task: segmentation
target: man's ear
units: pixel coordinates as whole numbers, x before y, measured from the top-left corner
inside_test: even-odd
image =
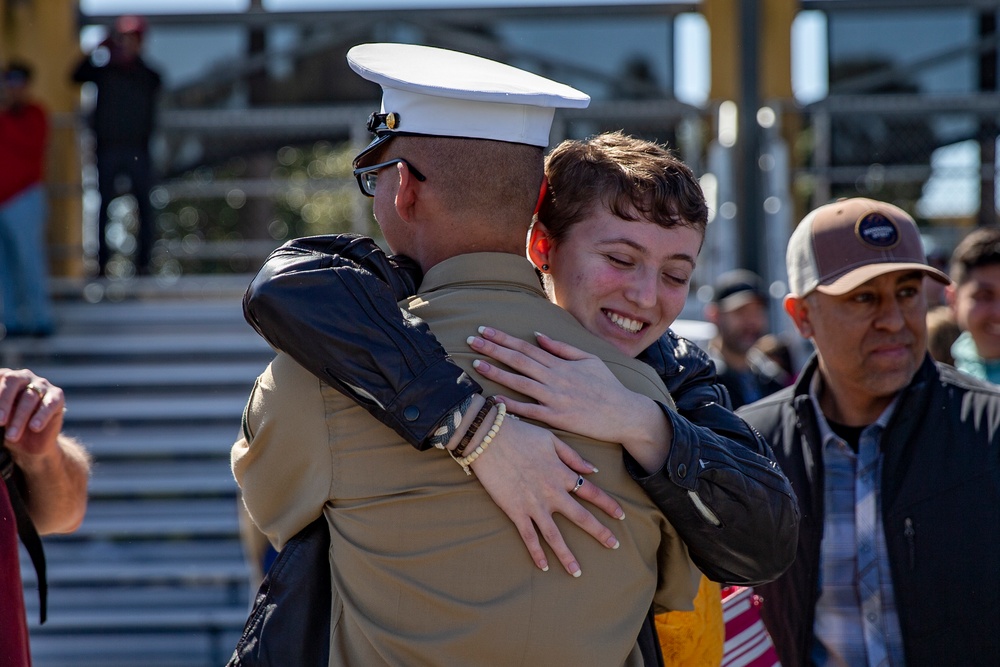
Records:
[[[811,338],[813,334],[813,329],[810,318],[809,305],[805,298],[799,296],[794,294],[788,294],[784,299],[783,304],[784,310],[792,320],[801,336],[807,339]]]
[[[953,316],[956,314],[957,302],[957,287],[956,283],[952,282],[947,286],[945,288],[944,293],[947,305],[948,305]]]
[[[532,224],[529,234],[527,248],[527,254],[530,261],[538,268],[544,272],[546,272],[550,263],[550,256],[552,247],[552,243],[547,230],[543,224],[537,220]]]
[[[719,316],[719,310],[717,304],[710,302],[704,306],[704,314],[706,321],[707,321],[718,326]]]
[[[395,202],[397,213],[402,220],[406,222],[412,222],[415,215],[415,211],[419,198],[420,183],[413,175],[404,163],[398,163],[395,165],[399,179],[399,186],[396,193]]]

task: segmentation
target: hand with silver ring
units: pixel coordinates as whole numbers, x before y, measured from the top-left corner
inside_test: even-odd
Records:
[[[574,487],[569,492],[575,495],[585,482],[585,477],[579,476]]]

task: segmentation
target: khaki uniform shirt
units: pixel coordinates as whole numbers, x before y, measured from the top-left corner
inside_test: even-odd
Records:
[[[642,665],[635,638],[655,596],[658,609],[691,609],[700,576],[672,527],[624,469],[621,447],[562,432],[556,434],[601,470],[589,478],[620,502],[627,518],[620,522],[594,511],[622,542],[618,550],[607,549],[559,515],[555,519],[584,572],[578,579],[566,574],[550,551],[550,571],[536,569],[515,528],[474,477],[467,476],[444,451],[419,452],[348,399],[281,353],[259,378],[247,406],[243,438],[232,447],[233,469],[252,517],[278,548],[323,511],[330,525],[333,598],[330,665],[370,666],[375,665]],[[510,254],[480,253],[448,259],[427,272],[420,293],[408,302],[409,311],[425,320],[457,363],[470,372],[474,355],[465,340],[484,324],[529,340],[536,330],[599,355],[626,386],[672,406],[664,385],[652,370],[585,331],[574,318],[547,300],[528,261]],[[479,377],[487,396],[502,390]]]

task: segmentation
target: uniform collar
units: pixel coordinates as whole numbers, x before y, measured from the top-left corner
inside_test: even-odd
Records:
[[[419,292],[426,293],[447,287],[468,286],[487,283],[494,287],[499,283],[508,285],[513,289],[519,289],[533,292],[542,298],[546,298],[534,268],[530,262],[522,256],[506,253],[482,252],[464,254],[444,260],[429,269],[423,279]]]

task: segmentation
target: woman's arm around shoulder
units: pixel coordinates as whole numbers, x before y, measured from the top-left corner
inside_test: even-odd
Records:
[[[766,440],[728,407],[728,392],[718,383],[711,358],[694,344],[670,331],[640,357],[659,372],[677,405],[677,413],[666,412],[673,426],[673,441],[665,466],[650,476],[633,462],[626,461],[631,473],[671,521],[688,546],[694,561],[711,580],[729,583],[754,584],[775,579],[791,564],[795,549],[799,515],[797,501]]]
[[[282,245],[269,256],[247,290],[243,302],[245,318],[275,348],[286,353],[319,378],[344,393],[420,450],[428,447],[428,436],[470,396],[482,390],[476,382],[449,360],[447,354],[423,322],[399,308],[397,302],[415,293],[421,277],[417,266],[405,257],[388,257],[371,238],[345,234],[301,238]]]

